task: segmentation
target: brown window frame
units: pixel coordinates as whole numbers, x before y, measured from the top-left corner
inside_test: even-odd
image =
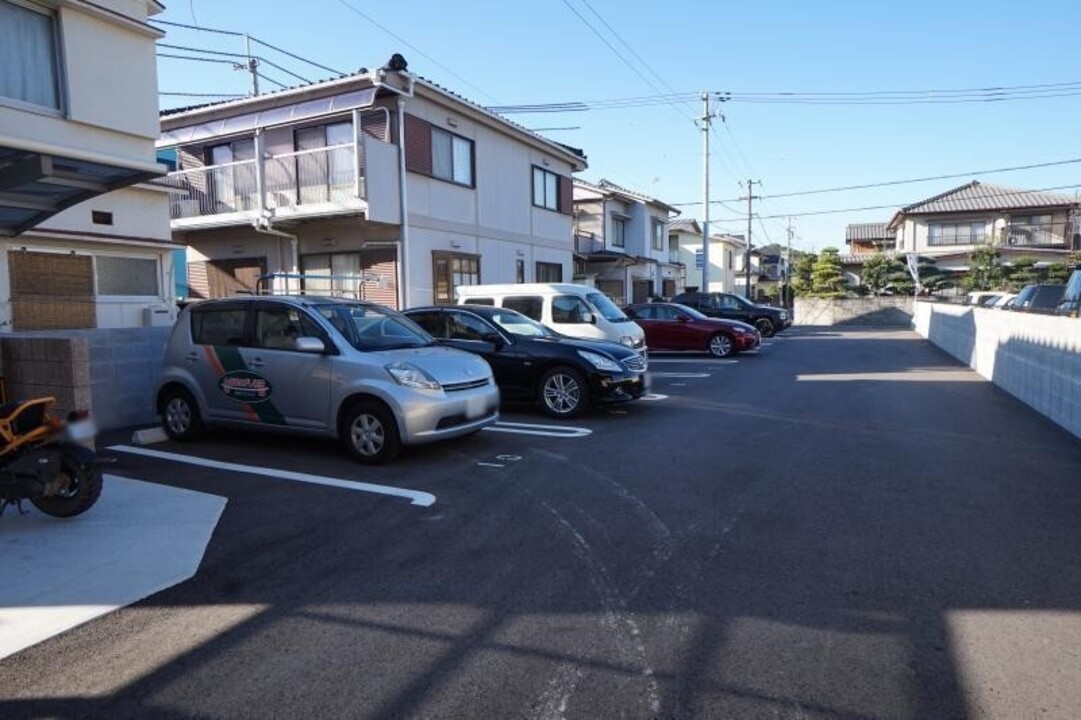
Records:
[[[531,200],[533,207],[561,213],[565,212],[566,208],[562,208],[561,197],[561,184],[564,180],[562,176],[543,167],[536,165],[532,165],[531,179],[532,189],[532,193]],[[548,175],[553,176],[556,180],[554,207],[547,204],[539,204],[536,202],[537,194],[537,174],[538,170],[541,174],[542,180],[546,181]],[[543,192],[545,203],[550,199],[547,196],[547,184],[544,185]]]
[[[433,304],[440,305],[456,305],[457,301],[455,290],[460,285],[455,285],[453,278],[454,274],[452,264],[453,260],[473,260],[476,264],[476,283],[471,284],[481,284],[482,272],[481,255],[477,254],[442,251],[432,251],[432,292]],[[447,296],[441,296],[437,290],[438,282],[438,263],[442,258],[448,261],[447,269],[448,273],[447,283],[448,291]]]
[[[559,283],[563,282],[563,265],[560,263],[537,261],[535,264],[535,281],[539,283]],[[553,280],[545,278],[542,270],[550,270],[553,268],[558,268],[558,279]]]
[[[431,158],[431,178],[470,189],[476,189],[476,144],[474,140],[434,125],[429,124],[431,136],[430,144]],[[434,137],[437,132],[444,133],[451,137],[451,177],[443,177],[435,174],[435,146]],[[453,142],[455,138],[467,142],[470,149],[470,183],[464,183],[454,179],[454,161]]]

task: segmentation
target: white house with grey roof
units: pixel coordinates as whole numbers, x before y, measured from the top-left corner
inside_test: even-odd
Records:
[[[685,267],[678,256],[672,253],[668,230],[670,219],[679,213],[678,209],[660,200],[626,188],[604,179],[593,184],[576,178],[573,191],[576,255],[576,279],[595,286],[618,303],[643,302],[654,296],[670,297],[681,290],[685,275]]]
[[[897,212],[888,224],[888,230],[894,234],[896,249],[901,252],[916,252],[922,256],[935,259],[942,269],[962,270],[967,268],[969,255],[978,247],[990,244],[998,248],[1005,263],[1020,257],[1031,257],[1047,263],[1064,260],[1070,252],[1081,248],[1081,217],[1077,198],[1051,192],[1022,190],[975,181],[905,207]]]
[[[719,292],[737,292],[737,282],[742,293],[743,277],[740,273],[743,267],[746,243],[742,236],[723,234],[710,234],[708,291]],[[700,288],[702,284],[703,248],[701,227],[696,219],[676,219],[669,223],[668,229],[670,244],[677,248],[679,262],[686,267],[685,288]]]
[[[430,303],[454,303],[456,287],[469,284],[569,280],[573,269],[572,173],[587,167],[583,154],[532,132],[406,70],[404,59],[396,55],[386,67],[257,96],[162,113],[159,149],[174,153],[178,168],[164,180],[170,189],[171,226],[174,238],[188,246],[188,284],[191,297],[215,297],[265,289],[334,292],[401,308]]]

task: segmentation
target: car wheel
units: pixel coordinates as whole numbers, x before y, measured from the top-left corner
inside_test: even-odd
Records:
[[[561,419],[574,417],[582,412],[588,404],[588,390],[585,379],[579,372],[569,367],[557,367],[547,371],[540,380],[540,399],[543,410],[552,417]]]
[[[182,388],[175,387],[166,391],[162,399],[160,414],[162,418],[164,430],[171,439],[179,441],[190,441],[198,438],[203,433],[203,425],[197,403],[188,391]]]
[[[717,333],[710,337],[708,346],[708,350],[713,357],[724,358],[733,354],[734,350],[733,340],[723,333]]]
[[[396,422],[393,415],[387,407],[380,402],[371,400],[356,402],[346,414],[343,420],[341,431],[341,439],[353,457],[362,463],[375,465],[385,463],[396,457],[400,449],[400,438]]]
[[[768,338],[773,336],[775,332],[773,322],[767,318],[760,318],[755,322],[755,326],[763,337]]]

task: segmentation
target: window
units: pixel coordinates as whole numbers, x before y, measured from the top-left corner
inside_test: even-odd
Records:
[[[472,141],[453,134],[441,129],[433,127],[431,131],[432,163],[432,175],[437,178],[455,183],[472,187],[474,183],[473,176],[473,161],[474,145]]]
[[[616,247],[625,247],[626,225],[626,220],[618,217],[612,217],[612,245]]]
[[[456,340],[483,341],[486,337],[495,332],[494,328],[487,325],[481,320],[475,316],[454,312],[447,315],[447,337]]]
[[[552,300],[552,323],[584,323],[583,317],[585,313],[590,313],[591,309],[583,300],[575,296],[569,295],[564,295],[560,296],[555,296]]]
[[[97,256],[95,261],[98,295],[113,296],[158,296],[158,264],[156,259]]]
[[[563,278],[563,267],[561,263],[540,262],[536,262],[536,282],[547,283],[555,283],[562,282]]]
[[[665,306],[656,306],[654,309],[654,319],[662,321],[675,321],[677,313],[675,309]]]
[[[928,226],[928,244],[933,246],[950,245],[962,245],[979,244],[985,241],[986,226],[984,222],[967,222],[965,223],[933,224]]]
[[[542,319],[543,307],[543,298],[539,296],[513,296],[504,298],[502,307],[509,309],[514,310],[534,320],[539,321]]]
[[[32,3],[14,2],[0,0],[0,66],[4,67],[0,75],[0,97],[35,106],[60,110],[61,104],[55,16],[47,9]]]
[[[472,297],[466,299],[463,304],[468,305],[495,306],[494,299],[489,297],[485,298],[479,297]]]
[[[515,276],[516,278],[516,282],[520,284],[525,283],[525,260],[518,259],[515,264],[516,268]]]
[[[409,312],[408,318],[434,337],[439,338],[445,337],[443,330],[442,313],[435,311],[426,311],[422,312]]]
[[[559,193],[560,176],[538,167],[533,167],[533,205],[555,211],[561,211]]]
[[[652,239],[652,249],[657,250],[664,250],[664,226],[661,222],[654,220],[651,225]]]
[[[311,319],[296,308],[279,308],[259,309],[256,315],[256,346],[267,349],[286,350],[295,350],[295,340],[300,337],[315,337],[327,342],[325,335]]]
[[[480,256],[440,252],[433,252],[433,299],[436,304],[454,304],[456,299],[456,287],[480,284]]]
[[[207,154],[208,165],[219,166],[208,171],[207,178],[215,213],[225,213],[255,209],[258,205],[258,188],[255,161],[255,151],[254,140],[250,138],[209,147]]]
[[[353,190],[355,180],[354,159],[352,145],[354,141],[352,122],[341,122],[296,130],[295,135],[297,186],[300,203],[326,202],[336,200],[343,194]],[[271,163],[268,184],[275,186],[289,179],[275,177],[275,163]],[[292,187],[284,189],[292,193]]]
[[[677,234],[671,234],[668,236],[669,242],[669,250],[672,254],[678,252],[679,248],[679,242]]]
[[[726,250],[726,261],[725,268],[734,268],[734,255],[732,250]]]
[[[223,308],[211,310],[193,312],[191,317],[193,342],[202,345],[243,345],[244,341],[247,313],[244,308]]]

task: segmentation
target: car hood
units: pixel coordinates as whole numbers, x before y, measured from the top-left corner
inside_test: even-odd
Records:
[[[740,321],[717,318],[709,318],[702,320],[696,318],[695,322],[706,324],[713,326],[723,326],[734,329],[738,328],[748,332],[752,332],[756,330],[752,325]]]
[[[638,355],[637,351],[621,344],[608,341],[583,339],[562,335],[532,338],[533,342],[550,343],[577,348],[576,349],[603,353],[618,361]]]
[[[380,354],[388,365],[397,362],[411,363],[426,372],[442,385],[459,383],[491,377],[492,373],[490,366],[483,358],[475,354],[441,346],[430,346],[420,348],[386,351]]]

